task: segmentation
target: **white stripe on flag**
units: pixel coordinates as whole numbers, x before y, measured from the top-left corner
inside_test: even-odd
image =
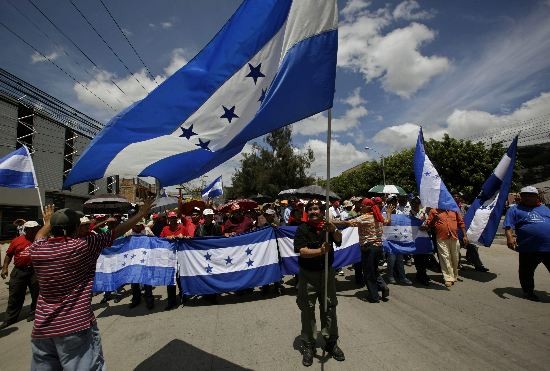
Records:
[[[172,250],[163,248],[153,249],[142,249],[138,248],[136,249],[129,250],[123,254],[104,255],[100,255],[96,265],[96,272],[105,273],[111,273],[116,272],[128,266],[139,265],[155,267],[171,268],[175,268],[176,263],[175,254]]]
[[[21,172],[33,172],[32,162],[29,156],[19,155],[15,155],[10,157],[0,164],[0,170],[9,170]]]
[[[428,238],[429,236],[426,231],[422,231],[419,227],[407,226],[383,226],[383,240],[408,243],[413,242],[419,237],[423,237]]]

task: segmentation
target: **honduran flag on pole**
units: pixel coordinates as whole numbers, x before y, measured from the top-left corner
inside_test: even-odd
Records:
[[[154,176],[164,186],[182,183],[196,178],[239,153],[247,141],[332,107],[334,95],[337,47],[337,0],[245,0],[235,13],[212,40],[198,55],[144,98],[113,118],[82,154],[65,181],[64,186],[113,175],[142,176]]]
[[[176,265],[175,241],[146,236],[132,236],[115,240],[112,246],[103,250],[96,264],[96,272],[93,287],[94,292],[114,291],[125,283],[138,283],[159,286],[175,285]]]
[[[349,227],[342,230],[342,241],[341,246],[334,246],[334,258],[333,267],[336,269],[356,263],[361,260],[361,253],[359,243],[358,231],[357,227]],[[299,270],[298,261],[298,255],[294,251],[294,238],[297,227],[279,227],[275,229],[277,236],[277,243],[279,248],[281,259],[281,273],[284,275],[292,275],[297,274]]]
[[[425,152],[422,128],[420,128],[415,151],[413,164],[415,176],[421,202],[423,206],[445,210],[460,211],[458,206],[443,182],[437,171]]]
[[[23,146],[16,150],[1,158],[0,159],[0,187],[17,188],[36,188],[38,185],[32,160],[29,152],[26,146]]]
[[[516,136],[493,172],[485,182],[482,187],[481,192],[471,205],[466,214],[464,220],[466,226],[468,240],[474,243],[478,242],[487,247],[491,245],[495,237],[510,189],[516,157],[518,137]]]
[[[426,231],[421,230],[420,227],[424,222],[417,218],[405,215],[400,215],[396,214],[391,216],[391,225],[383,226],[383,246],[386,251],[395,254],[428,254],[433,251],[433,247],[431,239]]]
[[[202,189],[201,195],[203,199],[209,199],[223,195],[223,191],[222,176],[217,177],[212,183],[203,190]]]
[[[180,278],[184,294],[189,295],[214,294],[234,291],[261,286],[280,280],[281,276],[276,240],[273,228],[269,227],[257,231],[243,234],[228,238],[224,237],[195,238],[181,241],[177,246],[177,256],[179,267]]]

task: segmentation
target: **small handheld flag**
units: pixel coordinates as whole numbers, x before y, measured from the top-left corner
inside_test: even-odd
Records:
[[[37,182],[32,159],[26,146],[22,146],[22,147],[12,152],[0,159],[0,186],[11,188],[36,188],[38,183]]]
[[[201,195],[203,199],[207,199],[217,197],[223,195],[223,191],[222,176],[220,176],[217,178],[208,186],[201,192]]]
[[[422,128],[420,128],[415,151],[413,166],[418,189],[421,202],[424,207],[428,207],[459,212],[458,206],[443,182],[437,171],[425,152]]]

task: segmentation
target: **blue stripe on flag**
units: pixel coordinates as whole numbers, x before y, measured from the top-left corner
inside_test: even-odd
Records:
[[[384,226],[383,244],[384,250],[394,254],[428,254],[433,252],[433,246],[430,236],[425,232],[418,229],[423,223],[423,220],[405,215],[393,214],[391,220],[391,226]]]
[[[22,172],[6,169],[0,169],[0,187],[19,188],[35,188],[34,176],[32,172]]]
[[[92,291],[97,292],[107,292],[114,291],[124,284],[133,283],[147,284],[154,286],[160,286],[175,285],[175,267],[171,268],[156,267],[137,265],[132,265],[122,269],[113,274],[104,273],[100,272],[96,272]]]

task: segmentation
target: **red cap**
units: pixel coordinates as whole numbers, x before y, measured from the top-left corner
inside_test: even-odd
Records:
[[[173,211],[172,211],[168,213],[167,217],[170,218],[177,217],[177,213]]]
[[[361,203],[363,204],[361,205],[367,206],[371,206],[371,207],[375,205],[374,201],[367,197],[368,198],[364,198]]]

